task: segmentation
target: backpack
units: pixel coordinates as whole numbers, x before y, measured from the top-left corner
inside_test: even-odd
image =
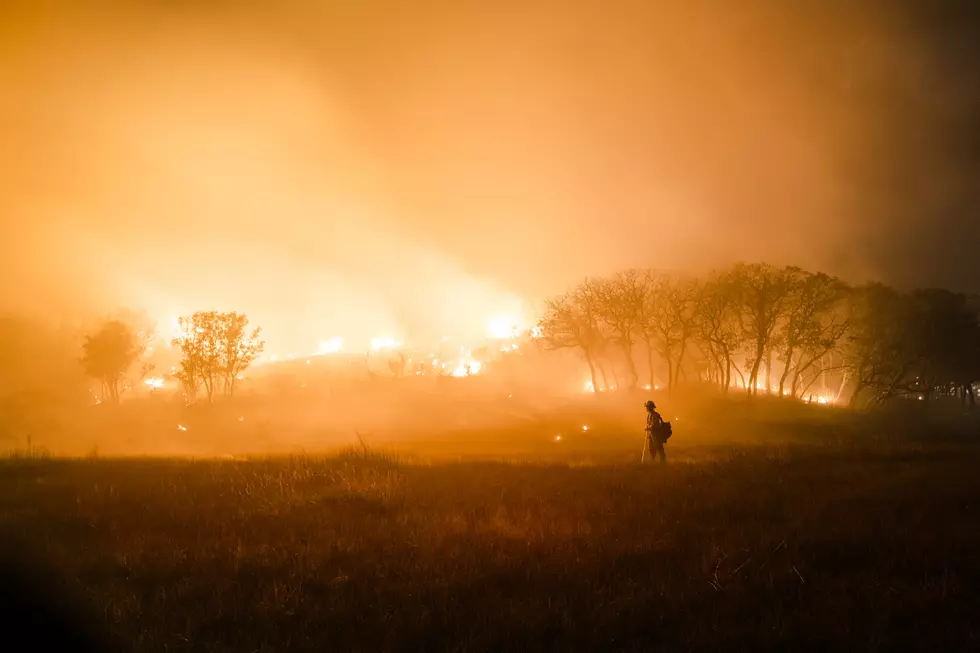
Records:
[[[668,441],[672,434],[672,427],[670,421],[666,421],[662,423],[660,428],[661,436],[664,442]]]

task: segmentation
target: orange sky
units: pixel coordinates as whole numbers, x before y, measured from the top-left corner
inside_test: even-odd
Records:
[[[976,198],[965,162],[950,157],[945,129],[972,107],[975,97],[955,94],[957,80],[933,74],[946,62],[913,32],[914,20],[888,3],[833,3],[790,11],[786,3],[650,2],[357,2],[17,2],[0,34],[0,198],[6,254],[0,269],[9,281],[3,308],[55,315],[104,312],[122,305],[145,308],[160,319],[201,308],[247,311],[275,346],[302,347],[333,335],[392,333],[413,338],[478,334],[489,314],[533,310],[539,299],[587,276],[634,265],[701,269],[743,258],[816,267],[851,277],[946,283],[964,276],[922,231],[939,224],[952,243],[965,241],[958,214]],[[903,260],[923,263],[912,275]]]

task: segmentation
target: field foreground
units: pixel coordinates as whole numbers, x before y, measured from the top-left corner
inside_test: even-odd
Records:
[[[731,447],[704,460],[670,465],[466,462],[399,463],[370,451],[325,458],[297,457],[246,461],[9,459],[0,463],[0,537],[21,541],[79,597],[81,610],[116,649],[140,651],[481,651],[504,650],[624,651],[761,650],[979,650],[980,524],[976,517],[980,483],[980,451],[968,442],[923,445],[907,442],[871,445]]]

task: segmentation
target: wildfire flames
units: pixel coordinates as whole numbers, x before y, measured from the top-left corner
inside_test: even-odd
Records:
[[[480,362],[471,359],[467,361],[460,361],[459,365],[452,371],[452,376],[457,377],[463,377],[478,374],[482,366]]]
[[[811,394],[807,393],[800,397],[800,400],[807,404],[812,403],[823,405],[835,405],[838,400],[838,396],[832,393],[822,392],[819,394]],[[593,393],[597,391],[590,379],[583,382],[583,391],[587,393]],[[732,380],[729,387],[741,390],[745,390],[745,384],[738,380]],[[758,391],[763,392],[767,392],[767,388],[765,384],[761,382],[757,382],[755,386]],[[779,387],[774,385],[768,388],[768,392],[775,395],[780,395]],[[791,390],[784,388],[781,395],[785,397],[791,396]],[[649,384],[642,386],[644,390],[650,391],[652,386]],[[660,390],[662,386],[654,385],[652,390]],[[615,386],[610,386],[609,390],[616,390]]]
[[[402,343],[389,336],[377,336],[379,337],[371,338],[370,345],[371,350],[377,351],[389,349],[394,349],[402,345]]]
[[[318,354],[323,355],[342,352],[344,339],[340,337],[334,337],[319,343]]]

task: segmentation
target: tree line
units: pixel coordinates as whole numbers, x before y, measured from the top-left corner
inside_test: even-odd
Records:
[[[577,349],[589,367],[592,389],[637,388],[642,368],[650,388],[662,383],[671,391],[678,385],[693,381],[716,384],[725,392],[737,387],[752,396],[764,393],[806,398],[816,383],[831,380],[835,397],[848,395],[851,406],[876,406],[897,397],[916,395],[927,400],[937,392],[958,393],[964,403],[974,404],[973,382],[980,380],[980,320],[976,298],[942,289],[925,289],[905,292],[877,283],[854,286],[832,276],[791,267],[741,263],[700,278],[632,268],[607,277],[587,278],[569,291],[546,302],[538,341],[547,349]]]
[[[175,375],[182,385],[186,395],[192,398],[203,392],[209,403],[218,395],[231,396],[241,375],[264,349],[264,341],[260,340],[260,328],[248,329],[248,317],[242,313],[207,311],[179,318],[177,332],[171,344],[179,349],[182,357]],[[152,366],[141,361],[152,339],[152,331],[140,328],[123,319],[111,319],[102,324],[98,330],[84,338],[82,362],[86,375],[99,381],[102,389],[100,400],[117,404],[122,393],[152,371]]]

